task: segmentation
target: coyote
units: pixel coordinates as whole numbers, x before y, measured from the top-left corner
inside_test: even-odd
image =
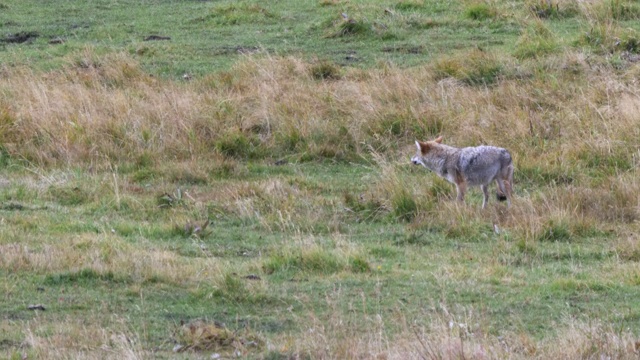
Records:
[[[468,186],[480,186],[484,195],[482,208],[485,208],[489,198],[488,185],[495,180],[498,186],[497,197],[500,201],[507,200],[507,208],[511,205],[513,174],[514,169],[510,153],[504,148],[485,146],[458,148],[442,144],[442,135],[434,140],[425,142],[416,141],[417,153],[411,160],[413,164],[423,166],[433,171],[439,176],[456,185],[457,195],[457,200],[463,201]]]

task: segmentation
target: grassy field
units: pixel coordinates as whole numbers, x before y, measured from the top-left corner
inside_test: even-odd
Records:
[[[445,1],[381,1],[374,4],[368,1],[272,1],[268,6],[257,2],[148,0],[143,2],[123,1],[119,2],[107,1],[4,2],[0,20],[5,38],[22,39],[30,46],[3,45],[2,61],[6,64],[28,64],[31,68],[50,69],[66,64],[69,56],[90,47],[100,56],[114,51],[128,54],[141,63],[146,71],[172,78],[179,78],[186,74],[205,75],[222,68],[227,68],[245,55],[262,54],[324,60],[347,66],[376,67],[388,62],[404,66],[423,64],[435,56],[471,47],[493,48],[503,50],[512,49],[521,29],[520,17],[528,14],[528,7],[521,3],[512,4],[452,3]],[[577,16],[552,24],[562,32],[575,32],[580,22]],[[633,20],[624,25],[635,26]]]
[[[249,358],[262,359],[551,359],[636,359],[640,350],[640,91],[640,5],[632,1],[353,1],[32,1],[0,0],[0,359],[44,359]],[[483,211],[480,190],[472,190],[465,205],[456,203],[454,186],[409,162],[417,140],[439,136],[453,146],[488,144],[509,148],[515,163],[515,197],[511,209],[493,199]]]

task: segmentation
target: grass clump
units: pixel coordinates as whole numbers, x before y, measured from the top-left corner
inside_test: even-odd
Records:
[[[392,218],[404,222],[411,222],[419,214],[421,210],[430,206],[430,203],[424,203],[418,200],[420,198],[414,184],[411,181],[405,168],[400,167],[399,164],[390,162],[378,153],[374,153],[373,157],[380,169],[380,177],[370,192],[367,197],[373,199],[380,199],[380,209],[386,209]]]
[[[577,175],[571,170],[563,168],[549,166],[545,167],[535,164],[527,164],[518,168],[518,174],[521,182],[523,182],[530,186],[542,186],[548,184],[555,186],[569,185],[575,182]]]
[[[4,169],[8,167],[12,162],[12,157],[4,146],[0,146],[0,169]]]
[[[394,214],[397,219],[403,221],[409,222],[414,219],[418,212],[418,205],[413,195],[406,190],[402,189],[395,192],[391,198],[391,202]]]
[[[614,180],[608,179],[597,188],[585,189],[575,191],[574,200],[577,208],[585,214],[598,221],[605,223],[617,222],[626,223],[632,223],[640,217],[640,213],[638,208],[635,194],[638,188],[638,184],[629,180],[628,175],[622,175],[623,180],[618,179]]]
[[[372,29],[371,25],[366,23],[362,21],[349,20],[340,23],[336,32],[332,37],[350,36],[357,35],[366,35],[371,33]]]
[[[629,0],[610,0],[606,1],[602,1],[599,6],[601,7],[600,10],[602,12],[613,19],[621,21],[630,20],[635,20],[640,19],[640,5],[637,1]]]
[[[540,19],[559,19],[570,18],[576,16],[580,13],[580,9],[578,8],[578,4],[574,1],[543,0],[530,0],[526,2],[529,9],[533,15]]]
[[[13,133],[14,129],[14,125],[16,122],[16,115],[7,104],[0,104],[0,141],[2,141],[2,144],[10,143],[16,140]],[[6,151],[3,145],[2,147],[3,152]]]
[[[226,273],[223,277],[216,282],[216,289],[212,294],[221,300],[229,303],[258,304],[262,304],[270,302],[271,300],[265,292],[263,285],[260,281],[251,280],[241,277],[234,273]]]
[[[147,168],[143,168],[133,172],[131,175],[131,179],[135,182],[142,183],[146,182],[151,181],[157,177],[157,172],[152,169]]]
[[[214,321],[200,320],[196,320],[182,326],[177,330],[176,339],[178,345],[174,348],[176,352],[200,352],[207,351],[222,352],[230,356],[247,355],[248,353],[260,350],[264,345],[264,341],[254,332],[247,328],[239,331],[233,331],[227,328],[223,325]]]
[[[377,122],[371,124],[370,133],[373,134],[381,134],[396,137],[406,136],[410,129],[417,122],[410,116],[405,116],[405,114],[389,114]],[[416,131],[421,131],[421,129],[417,127]],[[428,127],[425,131],[429,131]]]
[[[364,257],[357,255],[349,258],[349,268],[351,272],[356,273],[367,273],[371,271],[371,266],[367,260]]]
[[[337,257],[334,253],[318,248],[313,248],[286,253],[281,253],[273,255],[263,264],[263,270],[268,274],[280,273],[299,272],[322,274],[330,274],[339,272],[346,269],[346,264],[341,257]]]
[[[301,134],[299,130],[295,128],[292,128],[287,131],[278,132],[275,136],[276,140],[275,141],[277,145],[282,151],[287,152],[293,152],[302,150],[306,148],[307,139]]]
[[[394,8],[401,11],[413,11],[423,9],[425,6],[425,1],[423,0],[401,0],[394,5]]]
[[[328,21],[328,30],[327,38],[336,38],[358,36],[366,36],[374,34],[374,29],[373,25],[363,18],[362,19],[351,17],[344,13],[340,20],[332,20]]]
[[[86,268],[78,271],[58,273],[59,274],[50,274],[45,277],[44,282],[45,285],[58,286],[78,284],[84,285],[98,283],[119,283],[121,284],[130,282],[129,278],[124,276],[118,275],[110,271],[104,272],[99,272],[90,268]]]
[[[215,146],[216,150],[221,154],[227,157],[244,159],[251,158],[257,158],[260,154],[261,146],[259,138],[252,134],[248,134],[238,131],[229,131],[226,135],[222,136],[216,141]]]
[[[343,200],[345,208],[348,212],[355,213],[358,217],[358,221],[376,220],[384,213],[384,205],[372,198],[367,199],[363,195],[357,196],[349,192],[345,192],[343,195]]]
[[[540,228],[536,238],[537,241],[544,242],[569,241],[572,237],[572,232],[570,226],[568,222],[563,220],[555,220],[551,219]]]
[[[497,18],[498,14],[497,10],[487,3],[483,2],[478,3],[473,3],[467,6],[464,11],[464,17],[472,20],[481,21]]]
[[[455,222],[451,222],[445,229],[445,227],[441,230],[446,238],[453,239],[457,239],[467,241],[483,241],[492,237],[494,230],[491,225],[485,222],[466,219],[463,217],[459,217]]]
[[[586,167],[595,170],[599,173],[611,175],[621,172],[632,170],[634,166],[633,159],[631,159],[628,153],[619,149],[612,149],[605,153],[602,149],[586,149],[578,154],[578,159],[582,161]]]
[[[514,55],[517,59],[538,58],[553,53],[560,49],[560,47],[553,33],[547,28],[543,22],[539,21],[534,21],[525,29],[516,43],[516,49]]]
[[[195,20],[199,22],[211,22],[217,25],[237,25],[261,23],[267,24],[276,22],[278,18],[277,14],[260,5],[238,2],[239,3],[221,5],[214,7],[208,15]]]
[[[84,189],[79,186],[53,186],[49,188],[48,192],[52,199],[54,201],[64,206],[76,206],[84,204],[91,200],[90,194]]]
[[[189,204],[189,200],[184,194],[182,189],[178,188],[172,193],[166,192],[156,195],[156,205],[160,208],[166,208],[177,207],[181,206],[185,207]]]
[[[329,61],[321,61],[311,66],[310,71],[312,77],[317,80],[337,80],[341,78],[341,72],[339,66]]]
[[[308,151],[302,160],[331,159],[341,161],[357,159],[357,144],[349,129],[345,126],[341,126],[336,129],[329,129],[325,132],[318,131],[311,134],[308,144]]]
[[[592,26],[580,36],[576,42],[577,46],[589,46],[599,53],[612,53],[625,51],[632,53],[636,53],[640,52],[640,33],[630,28],[623,28],[612,22],[606,22],[604,23],[597,23]]]
[[[432,179],[431,185],[428,189],[428,194],[435,199],[442,199],[451,198],[455,193],[455,188],[448,181],[443,179],[439,177],[436,177]]]
[[[640,18],[640,5],[635,2],[623,0],[612,0],[608,1],[599,2],[586,6],[583,11],[588,23],[588,27],[582,31],[580,36],[576,42],[577,46],[588,46],[600,53],[611,53],[624,51],[634,53],[640,52],[640,35],[637,30],[623,25],[622,21],[636,20]]]
[[[321,0],[319,3],[320,6],[324,7],[335,6],[341,4],[341,1],[339,0]]]
[[[348,252],[337,250],[328,250],[315,245],[299,248],[295,248],[277,252],[273,254],[263,263],[262,268],[265,273],[277,275],[290,274],[297,274],[328,275],[342,272],[359,273],[367,273],[371,271],[371,266],[365,256],[357,253]]]
[[[208,180],[208,176],[201,169],[195,168],[179,168],[179,167],[174,170],[169,172],[169,180],[175,183],[191,185],[202,185],[207,184]]]
[[[436,80],[438,80],[450,77],[469,85],[488,85],[496,83],[502,74],[504,67],[495,56],[480,49],[476,49],[468,53],[445,57],[434,62],[434,69]]]

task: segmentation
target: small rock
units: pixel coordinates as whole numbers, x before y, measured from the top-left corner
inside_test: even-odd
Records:
[[[46,310],[44,306],[42,304],[38,304],[36,305],[29,305],[28,308],[30,310],[40,310],[44,311]]]

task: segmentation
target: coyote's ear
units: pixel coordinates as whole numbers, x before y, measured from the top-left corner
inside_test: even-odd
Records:
[[[441,143],[443,139],[443,138],[444,137],[440,136],[434,140],[434,142],[439,143]]]
[[[424,142],[419,142],[421,141],[416,140],[416,145],[419,152],[424,155],[425,154],[427,153],[429,146],[429,144]]]

